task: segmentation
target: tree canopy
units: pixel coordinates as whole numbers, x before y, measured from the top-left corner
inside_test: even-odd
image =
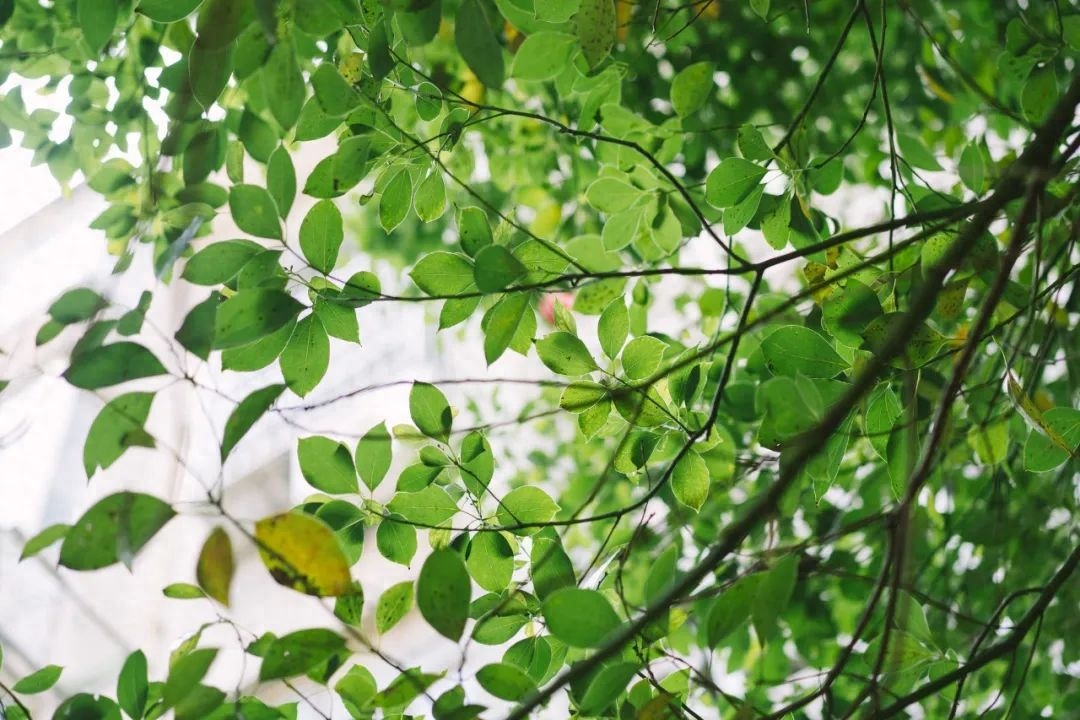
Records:
[[[342,426],[299,438],[295,451],[310,497],[256,521],[227,512],[221,483],[209,483],[199,508],[175,503],[165,481],[110,495],[29,541],[23,554],[56,553],[64,573],[138,562],[139,551],[180,512],[206,516],[206,543],[167,596],[218,605],[227,624],[235,542],[256,546],[272,582],[295,589],[294,603],[328,603],[338,622],[284,634],[236,632],[262,685],[287,681],[298,702],[276,706],[227,686],[203,682],[218,651],[193,632],[156,678],[139,650],[119,668],[115,694],[74,693],[53,718],[290,718],[306,700],[303,687],[325,686],[354,718],[707,718],[1075,717],[1080,712],[1076,453],[1080,442],[1079,5],[1074,1],[897,0],[0,0],[0,146],[19,142],[64,185],[84,182],[109,203],[94,223],[121,274],[142,263],[156,271],[139,307],[122,307],[92,288],[74,288],[55,301],[35,338],[40,347],[69,331],[79,335],[63,378],[104,401],[85,439],[85,475],[103,473],[125,453],[165,452],[145,428],[158,390],[179,383],[195,396],[209,392],[192,369],[209,364],[227,395],[257,370],[267,383],[237,400],[215,446],[188,449],[226,462],[260,420],[318,399],[329,364],[359,362],[381,339],[360,335],[366,307],[420,302],[431,309],[428,335],[477,347],[475,378],[408,377],[410,425]],[[413,611],[460,650],[449,666],[398,656],[379,637]],[[486,403],[510,354],[532,357],[526,409],[510,415]],[[202,287],[203,298],[175,328],[144,328],[143,316],[167,283]],[[411,568],[412,579],[371,598],[351,567],[371,552]],[[53,686],[62,670],[53,664],[0,690],[0,716],[27,718],[26,696]],[[396,262],[401,276],[338,270],[357,251]],[[66,99],[62,113],[36,107],[20,90],[35,81]],[[395,679],[380,686],[365,662],[392,665]],[[293,158],[315,151],[319,162],[300,178]]]

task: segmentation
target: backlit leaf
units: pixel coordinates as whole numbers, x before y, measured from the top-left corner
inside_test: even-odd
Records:
[[[297,513],[284,513],[259,520],[255,527],[255,536],[263,563],[278,583],[303,593],[320,597],[338,596],[348,593],[351,583],[349,565],[339,542],[331,529],[323,522],[311,516]]]

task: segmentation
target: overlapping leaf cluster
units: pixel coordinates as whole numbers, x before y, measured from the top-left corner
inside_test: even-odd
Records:
[[[64,184],[81,177],[110,204],[95,221],[122,271],[139,255],[151,254],[159,280],[208,288],[171,337],[179,350],[232,374],[269,370],[276,381],[248,394],[230,414],[217,450],[223,464],[250,430],[285,398],[318,393],[330,365],[359,357],[364,308],[375,303],[432,303],[433,334],[461,326],[495,370],[508,351],[536,358],[546,372],[524,414],[507,419],[454,406],[430,378],[409,378],[411,426],[339,427],[340,437],[303,436],[295,449],[312,497],[250,526],[228,515],[214,492],[206,503],[222,517],[194,563],[196,584],[177,582],[165,594],[229,605],[236,541],[255,544],[271,578],[306,595],[332,598],[340,626],[250,638],[262,682],[301,678],[331,688],[352,717],[531,717],[556,697],[580,717],[892,718],[919,704],[925,717],[1075,715],[1080,693],[1067,667],[1076,660],[1076,449],[1080,441],[1077,140],[1080,9],[1075,2],[1013,3],[863,0],[638,2],[615,0],[0,0],[0,143],[20,142]],[[40,346],[67,332],[81,333],[64,378],[91,392],[145,379],[145,388],[110,394],[86,439],[84,465],[89,476],[156,442],[146,429],[159,379],[173,374],[204,390],[146,341],[142,326],[158,286],[127,311],[85,287],[58,298],[36,338]],[[274,706],[203,683],[218,648],[201,646],[201,629],[173,653],[167,677],[151,682],[141,651],[123,665],[115,697],[74,694],[53,717],[293,718],[296,706]],[[59,564],[78,571],[131,562],[177,510],[153,494],[123,492],[104,498],[71,524],[48,527],[25,547],[29,556],[60,542]],[[396,675],[382,687],[355,654],[376,644],[364,628],[388,633],[415,608],[428,626],[468,652],[486,644],[499,659],[476,668],[462,687],[449,667],[397,662],[390,642],[377,655]],[[414,570],[414,577],[368,599],[351,568],[371,552]],[[340,273],[357,240],[361,248],[409,267],[408,280],[387,289],[372,270]],[[49,689],[61,672],[51,665],[0,691],[6,717],[27,717],[21,696]],[[57,114],[23,98],[20,81],[40,79],[66,96],[71,132],[56,133]],[[310,174],[298,178],[294,156],[321,152]],[[515,436],[528,431],[546,440],[526,450]],[[235,237],[208,236],[231,221]],[[478,380],[461,397],[490,393]]]

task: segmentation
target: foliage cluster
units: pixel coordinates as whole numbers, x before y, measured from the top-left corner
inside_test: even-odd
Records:
[[[207,293],[170,337],[181,365],[152,348],[142,320],[159,287],[148,287],[138,308],[121,308],[90,288],[73,289],[53,303],[36,343],[81,332],[63,377],[106,401],[85,442],[87,476],[156,446],[146,427],[158,388],[177,380],[202,393],[190,364],[280,375],[235,405],[216,449],[223,465],[256,422],[318,392],[329,365],[358,355],[363,309],[376,303],[431,303],[442,335],[477,339],[490,366],[510,352],[536,357],[547,371],[526,414],[504,419],[453,408],[435,378],[409,378],[411,426],[339,427],[340,437],[304,436],[295,451],[312,496],[250,526],[224,512],[221,484],[210,483],[204,505],[220,517],[194,564],[196,582],[169,585],[167,596],[229,605],[234,541],[255,544],[273,581],[332,602],[339,625],[244,640],[262,682],[303,680],[330,688],[352,717],[530,718],[551,702],[582,718],[892,718],[920,706],[924,717],[1077,716],[1076,451],[1080,438],[1078,187],[1080,7],[1068,0],[1020,3],[977,0],[749,0],[0,0],[0,145],[19,141],[65,185],[81,177],[109,203],[95,223],[121,271],[151,259],[160,282],[193,284]],[[126,660],[114,696],[72,695],[54,718],[289,718],[298,712],[203,683],[218,651],[194,633],[155,680],[141,651]],[[59,565],[77,572],[132,562],[178,509],[156,494],[119,492],[29,541],[27,557],[59,544]],[[430,628],[469,652],[485,644],[498,659],[459,677],[453,667],[405,666],[363,631],[364,616],[386,633],[415,607]],[[368,599],[350,569],[368,552],[415,569],[415,578]],[[393,288],[371,270],[340,276],[348,236],[410,268]],[[55,684],[61,669],[51,665],[0,690],[5,718],[27,718],[24,697]],[[71,131],[57,137],[58,114],[23,101],[21,81],[65,92]],[[548,434],[551,447],[517,459],[506,426]],[[293,156],[309,147],[329,148],[307,177],[297,178]],[[381,688],[358,655],[395,667],[396,679]],[[240,237],[209,235],[218,215],[232,220]],[[464,396],[486,389],[482,368]]]

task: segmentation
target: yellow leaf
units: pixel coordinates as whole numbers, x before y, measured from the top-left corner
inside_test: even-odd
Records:
[[[667,720],[679,717],[673,708],[677,707],[677,699],[672,695],[666,693],[662,693],[645,704],[637,713],[637,720]]]
[[[617,41],[621,43],[626,41],[629,32],[630,22],[634,7],[634,2],[631,0],[624,0],[616,3]]]
[[[466,69],[462,72],[463,86],[459,93],[461,97],[470,103],[479,104],[483,104],[486,96],[486,88],[470,70]]]
[[[231,582],[234,571],[234,560],[231,542],[227,533],[219,527],[213,530],[204,543],[197,562],[196,576],[199,585],[210,597],[228,607]]]
[[[354,52],[344,57],[339,64],[339,71],[343,78],[349,83],[354,85],[360,82],[362,78],[362,70],[364,57],[362,53]]]
[[[270,573],[278,583],[303,593],[320,597],[339,596],[349,593],[351,582],[348,561],[340,544],[333,532],[326,524],[314,517],[298,513],[284,513],[261,520],[256,523],[255,535],[261,557]]]

